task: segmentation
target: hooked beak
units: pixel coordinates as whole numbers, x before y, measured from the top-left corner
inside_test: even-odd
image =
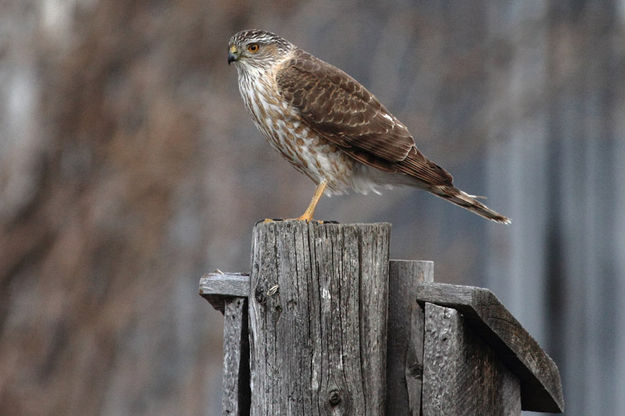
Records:
[[[240,56],[240,52],[236,46],[234,45],[233,45],[229,47],[228,56],[228,64],[238,60]]]

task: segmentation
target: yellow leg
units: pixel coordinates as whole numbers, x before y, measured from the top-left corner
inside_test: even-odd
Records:
[[[324,180],[319,183],[316,189],[312,199],[309,205],[305,211],[300,217],[296,218],[296,220],[310,221],[314,219],[313,218],[314,212],[319,201],[324,192],[327,185],[327,182]]]

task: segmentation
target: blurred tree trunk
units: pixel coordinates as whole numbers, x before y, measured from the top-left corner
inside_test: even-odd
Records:
[[[205,409],[205,391],[219,371],[219,359],[208,362],[209,350],[219,351],[219,341],[207,337],[208,312],[198,299],[197,307],[185,306],[196,300],[195,286],[202,269],[204,240],[200,200],[187,208],[188,218],[179,218],[183,201],[202,188],[197,152],[202,124],[196,114],[197,100],[184,94],[185,78],[205,69],[210,49],[201,30],[203,16],[201,2],[188,2],[194,9],[156,9],[152,1],[115,1],[70,5],[14,1],[3,12],[2,21],[11,27],[9,43],[1,56],[7,106],[2,113],[15,128],[2,132],[0,232],[0,405],[3,414],[198,414]],[[180,235],[180,227],[190,227],[197,227],[198,235]],[[194,42],[195,48],[176,48]]]

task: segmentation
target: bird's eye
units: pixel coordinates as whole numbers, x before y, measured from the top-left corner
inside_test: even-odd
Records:
[[[256,43],[252,43],[247,46],[247,50],[252,53],[254,53],[258,52],[259,48],[259,45]]]

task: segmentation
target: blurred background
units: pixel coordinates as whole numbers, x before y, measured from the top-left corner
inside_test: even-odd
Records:
[[[2,0],[0,11],[0,415],[216,415],[220,410],[222,316],[197,294],[200,275],[211,270],[248,271],[252,225],[259,219],[298,216],[308,203],[315,186],[270,149],[252,124],[239,96],[235,69],[226,65],[227,41],[234,32],[247,28],[268,28],[355,76],[413,131],[421,151],[453,173],[458,186],[469,193],[488,195],[488,205],[513,219],[510,227],[491,223],[421,191],[400,188],[380,196],[347,196],[322,199],[316,217],[344,222],[392,221],[392,258],[435,260],[436,281],[484,286],[494,291],[556,361],[562,374],[568,415],[625,415],[625,0],[508,1],[297,1],[249,2],[226,0]]]

